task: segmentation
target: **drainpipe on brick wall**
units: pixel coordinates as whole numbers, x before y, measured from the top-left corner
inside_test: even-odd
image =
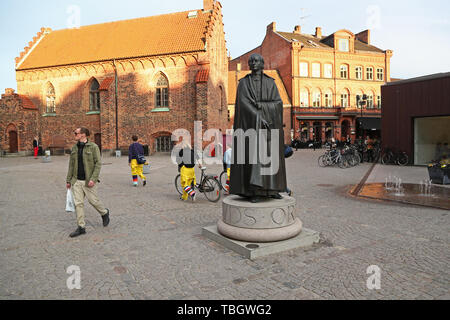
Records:
[[[116,128],[116,151],[120,150],[119,149],[118,136],[118,94],[117,96],[118,89],[118,85],[117,70],[115,62],[115,60],[113,60],[113,63],[115,75],[115,102]]]

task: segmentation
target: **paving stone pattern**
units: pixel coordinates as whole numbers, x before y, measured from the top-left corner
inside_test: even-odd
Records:
[[[449,299],[449,211],[377,201],[365,200],[349,196],[348,191],[363,178],[370,166],[366,163],[352,169],[318,168],[317,158],[323,151],[299,150],[287,161],[288,183],[297,201],[297,212],[305,227],[321,232],[321,242],[311,247],[292,250],[251,261],[201,236],[201,228],[216,223],[221,214],[221,203],[209,203],[202,194],[195,203],[181,201],[172,184],[178,169],[166,155],[149,157],[152,167],[146,187],[133,188],[126,157],[118,158],[104,157],[98,194],[111,211],[111,224],[105,229],[98,213],[85,202],[87,234],[72,240],[68,235],[77,228],[75,213],[65,213],[67,156],[53,157],[51,164],[30,158],[0,158],[0,299],[184,299],[188,300],[207,299]],[[370,275],[365,272],[370,265],[377,265],[381,270],[381,290],[369,290],[365,284]],[[73,264],[81,269],[81,289],[68,290],[66,269]],[[221,173],[221,165],[208,166],[208,173]]]

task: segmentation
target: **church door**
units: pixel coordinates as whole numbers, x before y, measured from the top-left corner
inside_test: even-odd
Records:
[[[9,152],[12,153],[17,153],[18,151],[18,139],[17,132],[15,131],[10,131],[9,134]]]

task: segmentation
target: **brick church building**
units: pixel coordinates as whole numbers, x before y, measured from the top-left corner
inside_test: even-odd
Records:
[[[107,23],[54,31],[48,28],[42,28],[16,60],[17,93],[7,88],[0,101],[0,149],[7,152],[27,151],[32,149],[33,136],[39,136],[44,149],[68,150],[74,142],[73,130],[83,125],[91,130],[91,137],[101,148],[104,153],[118,149],[127,150],[132,135],[138,135],[142,143],[148,145],[151,153],[170,151],[172,144],[170,140],[171,133],[178,128],[188,129],[193,137],[194,121],[202,121],[203,130],[216,127],[225,133],[228,126],[227,115],[228,61],[222,18],[222,6],[218,1],[205,0],[203,9]]]

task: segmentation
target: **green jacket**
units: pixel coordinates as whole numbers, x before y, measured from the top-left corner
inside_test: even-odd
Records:
[[[101,160],[99,147],[94,143],[88,141],[85,145],[83,152],[83,161],[86,178],[86,187],[90,181],[99,182],[99,177],[101,166]],[[74,185],[77,180],[78,164],[78,147],[76,143],[72,148],[70,156],[69,167],[66,182]]]

